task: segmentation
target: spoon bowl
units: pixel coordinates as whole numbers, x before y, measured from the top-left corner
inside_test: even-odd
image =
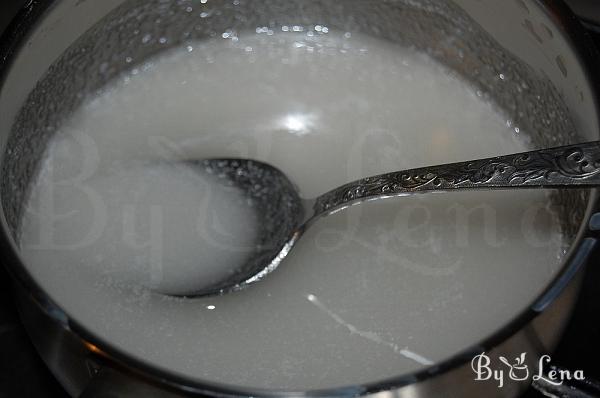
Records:
[[[237,290],[259,280],[276,268],[300,236],[305,212],[305,205],[299,196],[297,189],[284,173],[269,164],[254,160],[242,159],[208,159],[196,161],[186,161],[186,166],[198,169],[202,172],[216,177],[219,182],[228,186],[233,186],[244,193],[245,203],[257,216],[260,221],[255,248],[248,254],[246,263],[230,271],[228,278],[207,288],[196,291],[192,294],[186,293],[178,296],[203,296]]]

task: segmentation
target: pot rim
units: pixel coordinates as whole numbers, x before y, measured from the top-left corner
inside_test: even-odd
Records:
[[[178,374],[135,358],[93,334],[65,313],[30,275],[20,259],[16,245],[8,233],[4,212],[0,205],[0,250],[6,254],[5,261],[7,270],[40,308],[64,328],[77,336],[90,351],[143,378],[176,391],[222,397],[252,396],[257,397],[344,397],[373,394],[384,391],[393,390],[412,384],[419,383],[458,368],[470,362],[475,355],[491,350],[523,328],[553,303],[586,262],[589,255],[595,248],[598,239],[589,235],[589,230],[600,229],[600,225],[587,227],[592,214],[599,207],[598,190],[592,188],[583,221],[558,273],[531,305],[520,312],[510,321],[486,338],[440,362],[417,371],[366,384],[306,391],[256,389],[186,378]],[[592,72],[600,69],[600,59],[595,47],[578,19],[563,0],[534,0],[560,29],[569,43],[583,68],[592,93],[592,98],[600,123],[600,80]],[[30,0],[20,10],[0,38],[0,91],[11,65],[12,56],[22,49],[29,34],[34,31],[38,23],[59,1],[55,0]]]

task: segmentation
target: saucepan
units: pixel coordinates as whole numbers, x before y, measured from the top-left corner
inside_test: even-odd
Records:
[[[308,291],[303,305],[312,305],[331,325],[357,339],[420,362],[412,371],[373,371],[374,358],[360,358],[361,345],[346,344],[337,365],[327,371],[339,378],[329,382],[278,384],[271,376],[273,370],[312,374],[310,369],[278,357],[277,350],[286,344],[273,336],[273,350],[253,350],[252,336],[244,335],[212,350],[202,338],[173,343],[173,358],[160,347],[167,335],[182,333],[167,322],[146,325],[146,331],[133,327],[145,309],[120,317],[123,330],[136,330],[122,339],[112,338],[110,321],[103,318],[110,303],[82,294],[76,301],[99,300],[93,313],[81,314],[65,303],[61,291],[78,292],[75,279],[53,280],[53,289],[26,265],[20,244],[21,224],[31,186],[42,165],[42,156],[60,125],[91,95],[100,94],[107,83],[145,70],[148,59],[176,48],[204,51],[193,44],[205,39],[237,41],[246,33],[267,36],[291,32],[314,35],[342,32],[345,39],[363,36],[416,51],[446,67],[454,77],[469,82],[476,96],[503,109],[508,127],[533,149],[600,140],[596,55],[575,17],[560,0],[451,0],[300,0],[105,0],[28,1],[1,40],[0,149],[2,156],[0,183],[3,262],[12,275],[21,317],[35,346],[57,379],[71,396],[325,396],[329,397],[514,396],[530,385],[559,395],[573,386],[592,388],[581,371],[550,368],[549,358],[569,318],[576,299],[585,266],[596,247],[599,224],[597,190],[555,191],[551,197],[559,218],[565,247],[551,277],[533,290],[527,304],[515,309],[490,331],[439,359],[430,362],[375,330],[360,328],[348,320],[346,312],[336,312],[320,299],[320,292]],[[206,345],[206,357],[197,358],[197,363],[231,361],[262,369],[265,383],[243,376],[225,378],[201,372],[193,376],[173,364],[193,345]],[[311,334],[293,334],[307,339],[308,364],[320,355],[333,355],[337,341],[311,340]],[[356,153],[339,153],[344,146],[325,138],[316,157],[328,153],[352,170]],[[279,127],[303,136],[320,126],[304,126],[305,119],[290,117]],[[310,167],[312,153],[280,156],[282,166],[287,160],[297,167]],[[285,315],[277,311],[265,318],[264,336],[269,335]],[[212,303],[197,317],[207,324],[221,322]],[[379,286],[358,287],[351,284],[349,292],[378,294]],[[509,257],[505,260],[526,270],[530,259]],[[284,266],[263,282],[275,284],[287,271]],[[354,379],[343,378],[346,368],[361,369]],[[229,85],[236,97],[244,98],[245,88]],[[222,139],[226,148],[241,148],[224,134]],[[243,322],[222,331],[225,340],[232,329],[244,329]],[[167,363],[155,363],[154,351],[167,358]],[[360,167],[347,172],[357,178],[362,176]],[[351,98],[339,98],[341,102],[362,106]],[[145,340],[145,350],[128,348]],[[312,176],[327,180],[327,169]],[[188,298],[164,298],[166,309],[171,301]],[[249,53],[260,50],[247,46],[241,49]],[[223,80],[210,83],[228,85],[225,73]],[[447,326],[463,328],[449,319]],[[225,306],[234,298],[223,298]],[[513,289],[525,289],[518,282]],[[104,319],[102,326],[93,319]]]

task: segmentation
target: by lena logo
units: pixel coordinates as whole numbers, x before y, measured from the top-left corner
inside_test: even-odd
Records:
[[[475,381],[495,380],[498,384],[498,388],[502,388],[507,378],[514,381],[526,381],[530,379],[530,369],[526,362],[526,353],[522,353],[511,362],[503,356],[498,357],[499,362],[498,367],[494,368],[490,357],[484,352],[472,358],[471,365],[472,369],[475,374]],[[553,368],[548,368],[548,364],[551,359],[549,355],[544,355],[539,358],[537,372],[531,376],[531,380],[549,383],[556,386],[561,385],[568,380],[577,380],[581,381],[585,379],[583,370],[579,370],[571,371],[563,369],[558,370]]]
[[[529,371],[527,366],[525,363],[525,359],[526,353],[522,353],[519,357],[515,358],[515,363],[511,364],[504,356],[500,356],[499,360],[506,365],[509,369],[509,376],[511,380],[520,381],[528,379],[529,375]]]

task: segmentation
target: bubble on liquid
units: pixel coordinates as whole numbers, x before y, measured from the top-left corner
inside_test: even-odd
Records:
[[[540,23],[540,27],[541,25],[543,29],[549,39],[552,39],[554,36],[553,32],[546,24],[542,23]]]
[[[526,12],[528,15],[530,12],[530,11],[526,4],[525,4],[524,0],[515,0],[515,3],[520,7],[522,11]]]
[[[525,19],[522,25],[528,32],[531,36],[535,38],[535,40],[541,44],[543,43],[543,39],[542,38],[537,32],[531,20],[527,19]]]
[[[565,63],[565,61],[562,55],[557,55],[555,59],[556,64],[558,67],[562,75],[566,78],[568,73]]]

